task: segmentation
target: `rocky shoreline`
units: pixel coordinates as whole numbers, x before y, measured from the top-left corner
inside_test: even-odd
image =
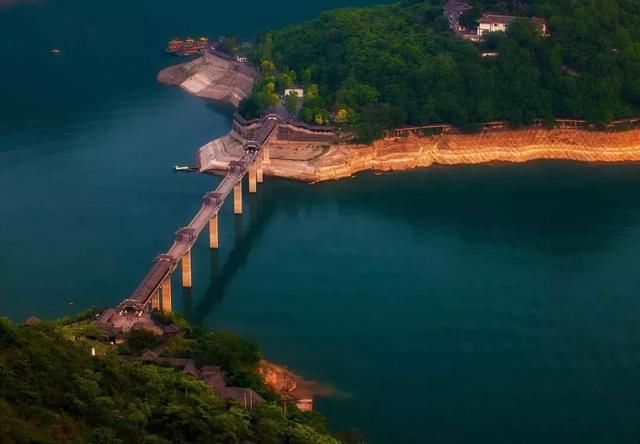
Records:
[[[386,138],[367,146],[359,145],[333,145],[322,153],[305,159],[286,159],[288,149],[283,149],[280,156],[272,154],[272,161],[265,169],[265,174],[310,182],[317,182],[347,178],[364,171],[400,171],[439,165],[464,165],[497,162],[509,162],[518,163],[536,160],[569,160],[583,162],[640,162],[640,129],[614,132],[599,132],[576,129],[554,129],[530,128],[518,130],[489,130],[475,134],[447,134],[436,136],[417,136]],[[304,147],[297,147],[298,153]]]
[[[473,134],[460,134],[453,132],[431,136],[388,137],[367,145],[344,144],[322,140],[311,141],[280,134],[270,144],[270,161],[264,164],[265,175],[309,182],[317,182],[347,178],[364,171],[400,171],[439,165],[460,165],[496,162],[523,162],[545,159],[556,159],[586,162],[640,162],[640,128],[621,131],[597,131],[573,128],[544,129],[540,126],[521,129],[489,129]],[[158,80],[165,84],[179,86],[195,96],[225,102],[237,107],[241,100],[250,94],[254,83],[259,78],[257,72],[245,64],[227,60],[208,53],[202,57],[187,63],[167,68],[159,73]],[[229,161],[240,157],[242,152],[237,133],[233,128],[229,134],[213,141],[200,148],[197,157],[200,171],[213,172],[226,169]]]

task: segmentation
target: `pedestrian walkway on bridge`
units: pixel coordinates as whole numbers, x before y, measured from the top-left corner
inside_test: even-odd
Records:
[[[225,176],[216,189],[205,195],[202,206],[188,225],[177,231],[175,241],[169,250],[156,258],[154,264],[140,284],[130,296],[119,304],[117,310],[121,315],[132,314],[139,315],[147,309],[155,310],[172,311],[171,289],[171,275],[181,263],[183,287],[188,288],[192,287],[191,266],[191,250],[201,232],[209,225],[209,234],[210,248],[217,249],[219,245],[217,216],[226,198],[233,192],[234,206],[234,214],[242,214],[242,180],[247,174],[249,193],[257,193],[257,184],[263,182],[263,164],[269,161],[268,141],[277,133],[281,118],[276,115],[267,115],[261,121],[251,140],[245,140],[243,145],[244,153],[241,158],[230,162]]]

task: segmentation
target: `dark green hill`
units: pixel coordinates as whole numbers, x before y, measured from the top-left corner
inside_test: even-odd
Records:
[[[316,414],[293,412],[286,421],[279,403],[268,402],[250,410],[216,397],[209,386],[175,369],[143,363],[133,356],[124,357],[113,351],[99,357],[92,357],[90,351],[93,343],[83,338],[100,336],[95,326],[85,321],[78,323],[44,322],[30,326],[17,326],[4,319],[0,319],[0,443],[198,443],[338,443],[327,434],[323,420]],[[219,340],[210,334],[199,332],[211,344],[217,344],[217,348],[207,353],[215,360],[233,356],[234,362],[217,362],[232,369],[245,369],[247,361],[252,361],[255,348],[238,338],[232,338],[227,334]],[[242,347],[237,353],[235,344]]]
[[[442,12],[443,0],[413,1],[386,5],[330,11],[311,21],[258,35],[254,58],[257,62],[272,61],[277,70],[262,62],[267,84],[271,81],[280,92],[292,77],[312,92],[306,99],[299,117],[319,124],[328,118],[327,112],[341,113],[339,120],[355,125],[363,139],[370,140],[380,135],[382,129],[405,124],[413,125],[446,122],[470,129],[476,123],[506,118],[514,127],[531,123],[536,119],[581,118],[603,125],[614,119],[640,114],[640,0],[470,0],[473,9],[463,16],[463,22],[472,24],[482,12],[506,13],[523,17],[512,24],[507,34],[497,32],[480,45],[454,37]],[[268,93],[248,99],[241,109],[249,114],[259,112],[268,102]],[[525,17],[544,17],[549,24],[550,36],[542,37]],[[498,57],[481,57],[481,51],[499,52]],[[266,89],[263,82],[256,94]]]

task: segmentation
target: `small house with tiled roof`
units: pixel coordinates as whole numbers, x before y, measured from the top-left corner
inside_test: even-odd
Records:
[[[477,35],[479,36],[483,36],[488,33],[493,32],[506,32],[512,22],[519,17],[514,16],[486,13],[478,20]],[[545,19],[534,17],[530,19],[531,23],[537,26],[542,36],[543,35],[547,35],[548,27]]]
[[[27,326],[34,326],[39,324],[42,322],[40,318],[34,316],[30,316],[24,321],[24,325]]]

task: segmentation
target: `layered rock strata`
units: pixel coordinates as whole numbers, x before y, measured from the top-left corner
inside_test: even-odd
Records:
[[[561,128],[549,130],[539,127],[517,130],[503,129],[488,129],[476,134],[463,134],[449,133],[433,136],[388,137],[368,145],[339,144],[334,135],[283,124],[269,146],[271,160],[264,165],[264,174],[309,182],[316,182],[346,178],[363,171],[397,171],[439,165],[475,164],[493,162],[523,162],[541,159],[560,159],[587,162],[640,162],[640,129],[621,131],[597,131]],[[170,67],[159,73],[158,80],[164,84],[177,85],[196,96],[225,102],[237,107],[242,99],[250,94],[259,74],[249,66],[208,53],[202,57],[186,63]],[[240,124],[235,120],[233,127],[228,134],[205,145],[198,150],[197,160],[200,170],[208,172],[225,171],[230,161],[238,159],[242,156],[242,143],[255,129],[255,123]]]
[[[475,164],[493,162],[523,162],[541,159],[559,159],[586,162],[640,162],[640,129],[617,132],[600,132],[576,129],[553,129],[531,128],[519,130],[491,130],[476,134],[448,134],[436,136],[387,138],[375,142],[371,145],[357,145],[331,144],[327,142],[289,140],[279,137],[270,143],[270,163],[265,166],[265,174],[310,182],[316,182],[345,178],[366,170],[379,171],[396,171],[427,167],[435,164],[446,165]],[[203,170],[225,168],[227,160],[241,153],[228,148],[231,134],[211,143],[221,148],[214,152],[209,150],[208,154],[214,161],[206,161],[201,164]],[[241,146],[237,143],[234,150],[241,150]]]

